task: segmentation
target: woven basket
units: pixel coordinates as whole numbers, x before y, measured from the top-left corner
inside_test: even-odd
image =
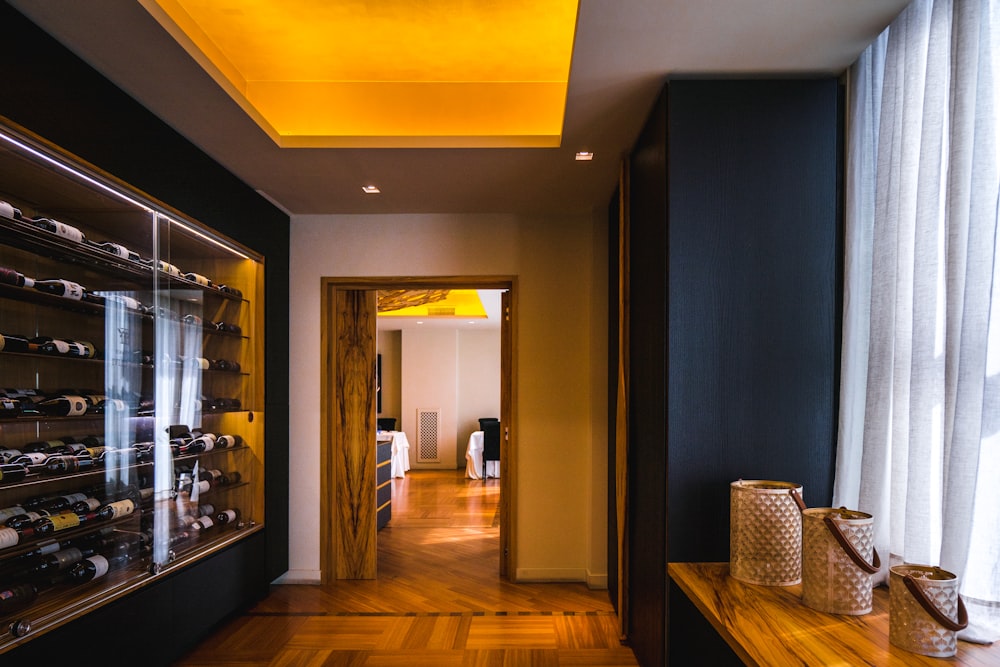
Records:
[[[826,613],[852,615],[868,614],[872,608],[872,574],[878,571],[880,563],[873,545],[873,519],[871,515],[842,508],[809,508],[802,512],[802,600],[805,605]]]
[[[748,583],[764,585],[792,585],[801,582],[801,550],[802,544],[801,485],[787,482],[763,480],[739,480],[731,483],[730,524],[730,573],[734,578]]]
[[[957,576],[937,567],[907,564],[890,567],[890,643],[911,652],[932,657],[951,657],[957,653],[957,633],[968,625],[967,612],[958,591]]]

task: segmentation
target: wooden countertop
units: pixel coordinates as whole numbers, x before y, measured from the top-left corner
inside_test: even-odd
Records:
[[[957,665],[977,667],[997,667],[1000,663],[1000,641],[988,646],[959,641],[957,655],[952,658],[934,658],[918,655],[889,644],[889,597],[887,588],[879,587],[874,590],[872,613],[860,616],[844,616],[823,613],[801,604],[801,586],[763,586],[746,584],[729,576],[729,563],[668,563],[668,573],[671,578],[711,623],[747,666],[776,667],[787,665],[873,665],[878,666],[929,665]]]

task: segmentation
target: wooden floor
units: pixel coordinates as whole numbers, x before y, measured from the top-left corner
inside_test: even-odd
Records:
[[[219,629],[182,660],[175,667],[240,666],[431,666],[500,667],[580,665],[638,665],[632,651],[618,641],[617,620],[606,591],[592,591],[581,583],[512,584],[499,578],[498,480],[468,480],[461,471],[410,471],[405,479],[393,479],[392,521],[378,535],[378,580],[340,581],[330,585],[274,585],[268,598]]]

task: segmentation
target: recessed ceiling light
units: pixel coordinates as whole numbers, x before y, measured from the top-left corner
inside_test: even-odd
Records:
[[[586,151],[580,151],[575,154],[575,160],[580,161],[591,161],[594,155],[592,152]]]
[[[362,187],[363,191],[368,194],[375,194],[380,193],[380,189],[374,185],[366,185]]]

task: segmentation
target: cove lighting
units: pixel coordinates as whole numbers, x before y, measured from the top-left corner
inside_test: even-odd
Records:
[[[432,2],[392,0],[136,0],[280,147],[558,147],[560,143],[579,0],[436,0]]]

